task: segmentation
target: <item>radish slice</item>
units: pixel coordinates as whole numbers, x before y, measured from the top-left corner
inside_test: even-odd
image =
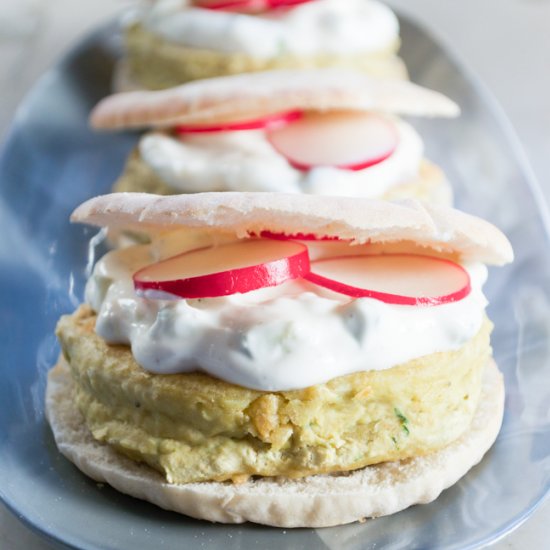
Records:
[[[278,285],[292,279],[302,277],[309,272],[309,259],[307,247],[300,243],[289,241],[259,239],[194,250],[148,266],[134,274],[133,278],[135,291],[143,296],[146,291],[160,291],[184,298],[208,298],[225,296],[237,293],[245,293],[265,287]]]
[[[248,11],[260,11],[265,9],[265,0],[195,0],[194,5],[201,8],[215,10],[236,10],[245,9]]]
[[[373,113],[349,112],[336,112],[334,113],[312,113],[304,116],[292,124],[284,127],[271,130],[267,136],[274,148],[288,160],[291,165],[300,170],[308,170],[317,166],[329,166],[356,171],[378,164],[392,155],[398,145],[399,137],[395,126],[390,120]]]
[[[286,240],[313,241],[334,241],[345,242],[347,241],[336,236],[318,236],[314,234],[308,233],[296,233],[290,234],[280,233],[268,231],[262,231],[259,235],[263,238]]]
[[[270,9],[274,9],[281,8],[291,7],[310,2],[315,0],[267,0]]]
[[[311,272],[304,277],[311,282],[336,292],[356,298],[366,297],[376,299],[391,304],[433,306],[461,300],[467,296],[471,290],[469,274],[463,267],[449,260],[427,256],[408,254],[389,254],[387,255],[345,256],[320,260],[311,264]]]
[[[262,129],[274,129],[283,127],[292,122],[299,120],[303,115],[301,111],[290,111],[292,112],[281,113],[270,115],[255,119],[243,121],[234,121],[222,122],[211,125],[178,125],[175,129],[178,134],[196,133],[209,133],[233,131],[253,130]]]
[[[195,5],[202,8],[214,10],[240,10],[250,12],[258,12],[281,8],[287,8],[310,2],[315,0],[196,0]]]

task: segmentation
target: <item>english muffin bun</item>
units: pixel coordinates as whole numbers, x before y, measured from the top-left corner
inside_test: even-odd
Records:
[[[225,120],[246,120],[271,114],[295,110],[314,111],[328,111],[345,110],[386,112],[401,115],[435,117],[456,117],[460,111],[456,104],[444,95],[409,82],[373,78],[355,71],[340,69],[268,71],[260,74],[245,74],[207,79],[159,91],[134,91],[115,94],[100,101],[90,114],[90,124],[94,129],[111,130],[154,127],[159,128],[172,127],[179,124],[203,124]]]
[[[513,250],[506,236],[489,222],[455,209],[409,200],[396,201],[360,200],[350,198],[301,195],[287,195],[279,193],[208,193],[163,197],[143,193],[109,194],[93,198],[80,205],[72,214],[71,221],[116,230],[127,229],[154,234],[159,231],[184,228],[233,234],[241,238],[267,231],[289,235],[308,234],[320,237],[336,237],[356,244],[373,243],[389,244],[406,243],[410,246],[430,249],[435,252],[452,254],[467,261],[478,261],[493,265],[503,265],[513,260]]]
[[[480,290],[487,274],[482,263],[503,264],[513,259],[508,240],[491,224],[455,210],[406,201],[398,203],[273,194],[214,193],[163,197],[141,194],[114,194],[92,199],[75,210],[72,220],[119,231],[136,231],[151,242],[108,253],[96,266],[85,293],[89,302],[59,321],[57,331],[63,357],[48,379],[47,413],[60,450],[87,474],[127,493],[198,518],[235,523],[250,521],[285,527],[329,526],[390,513],[434,498],[478,462],[495,439],[502,418],[503,382],[492,360],[489,336],[493,324],[484,315],[486,300]],[[427,301],[388,301],[389,294],[355,294],[303,275],[251,291],[238,291],[240,274],[232,274],[228,293],[194,295],[181,300],[161,286],[147,295],[134,289],[139,273],[175,261],[192,266],[191,254],[205,254],[223,269],[226,247],[231,246],[230,263],[243,246],[297,248],[310,256],[311,272],[324,261],[401,259],[404,263],[386,275],[402,280],[410,262],[438,264],[422,275],[438,287],[450,268],[451,291],[457,285],[466,292],[440,302],[436,294]],[[397,287],[411,289],[412,278]]]

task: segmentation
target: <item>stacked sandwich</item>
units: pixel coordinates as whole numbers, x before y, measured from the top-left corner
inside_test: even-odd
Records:
[[[96,129],[115,130],[152,127],[155,131],[145,133],[114,187],[115,191],[141,191],[162,194],[209,191],[271,191],[371,198],[398,198],[413,197],[446,204],[451,203],[451,189],[441,170],[423,157],[423,141],[411,124],[399,118],[398,114],[427,117],[453,117],[459,114],[458,106],[443,95],[407,82],[376,79],[360,73],[341,69],[313,69],[300,71],[273,71],[209,79],[161,91],[136,91],[116,94],[102,101],[92,113],[91,122]]]
[[[56,327],[63,354],[48,378],[47,413],[60,451],[88,475],[129,494],[197,518],[234,523],[248,521],[287,527],[336,525],[395,512],[416,503],[431,501],[478,463],[497,437],[503,415],[504,387],[492,355],[484,289],[488,265],[503,265],[514,257],[507,238],[489,223],[451,208],[450,186],[440,169],[423,158],[422,138],[397,115],[456,116],[458,107],[442,95],[402,81],[381,79],[341,67],[220,76],[159,91],[136,91],[117,94],[101,102],[91,114],[92,127],[113,130],[147,128],[113,189],[120,192],[90,199],[74,211],[72,221],[100,227],[116,246],[97,262],[86,287],[85,303]],[[368,1],[212,2],[160,2],[127,32],[154,56],[171,47],[192,64],[207,50],[223,73],[269,68],[275,61],[259,65],[229,64],[226,49],[215,50],[225,26],[244,34],[227,35],[229,46],[247,38],[247,29],[274,28],[289,40],[289,52],[276,65],[293,66],[288,57],[319,52],[314,48],[294,51],[292,28],[302,25],[314,45],[321,30],[335,40],[340,24],[350,35],[337,54],[351,59],[368,48],[348,19],[351,14],[389,16],[386,9]],[[327,28],[325,14],[338,11],[342,19]],[[167,45],[181,29],[186,29],[183,45]]]
[[[163,89],[193,80],[233,74],[280,69],[327,67],[347,67],[381,77],[401,79],[406,77],[406,68],[396,54],[399,47],[399,25],[396,17],[387,7],[374,0],[159,0],[152,5],[148,5],[127,18],[124,31],[126,50],[118,68],[115,81],[118,89],[134,88]]]

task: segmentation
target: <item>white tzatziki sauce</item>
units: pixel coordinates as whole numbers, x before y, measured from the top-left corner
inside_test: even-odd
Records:
[[[226,191],[275,191],[295,193],[372,198],[381,196],[390,189],[418,177],[424,150],[422,139],[409,123],[387,115],[384,116],[394,124],[398,134],[398,144],[392,155],[378,164],[357,171],[320,166],[306,171],[296,169],[269,143],[264,130],[233,131],[199,134],[187,134],[181,138],[157,132],[146,134],[139,142],[140,157],[166,185],[179,192]]]
[[[390,305],[371,298],[354,299],[300,280],[289,282],[276,287],[219,298],[184,300],[157,293],[157,299],[138,297],[134,291],[132,277],[135,271],[155,261],[205,243],[198,240],[179,247],[170,236],[162,243],[136,246],[108,253],[97,264],[86,288],[86,300],[97,313],[96,332],[109,344],[129,344],[136,361],[147,371],[166,374],[200,371],[234,384],[263,391],[279,391],[309,387],[354,372],[386,369],[428,354],[459,349],[480,330],[487,301],[481,290],[488,274],[486,267],[479,263],[464,266],[471,276],[471,292],[465,299],[452,303],[429,307]]]
[[[397,41],[399,34],[399,24],[397,18],[389,8],[373,0],[316,0],[292,8],[269,11],[259,14],[247,14],[230,11],[195,8],[189,0],[160,0],[153,7],[143,11],[138,17],[144,27],[151,32],[167,40],[188,47],[230,53],[241,53],[260,58],[271,58],[284,54],[308,56],[323,55],[346,55],[381,51],[391,48]]]

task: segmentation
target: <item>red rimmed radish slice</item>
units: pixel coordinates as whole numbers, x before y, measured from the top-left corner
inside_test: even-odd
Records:
[[[408,254],[389,254],[387,255],[372,255],[335,257],[312,262],[310,273],[304,277],[309,281],[336,292],[356,298],[373,298],[387,303],[401,305],[434,306],[457,301],[467,297],[471,290],[469,274],[463,267],[449,260],[434,257]]]
[[[304,3],[308,3],[315,0],[195,0],[194,4],[198,7],[214,10],[229,10],[253,12],[267,11],[273,9],[293,7]]]
[[[304,114],[300,111],[289,111],[291,112],[280,113],[269,115],[255,119],[240,121],[230,121],[207,125],[178,125],[175,129],[178,134],[200,133],[209,133],[250,130],[269,129],[274,129],[281,128],[300,119]]]
[[[193,3],[195,7],[214,10],[238,10],[243,9],[255,11],[259,11],[265,9],[266,0],[195,0]]]
[[[336,236],[318,236],[314,234],[308,233],[297,233],[289,234],[279,233],[268,231],[261,231],[260,236],[264,238],[286,240],[310,241],[323,242],[330,241],[347,242],[347,240],[340,238]]]
[[[316,0],[267,0],[267,4],[268,4],[270,9],[293,7],[302,4],[311,2]]]
[[[287,159],[290,164],[301,171],[320,166],[328,166],[356,171],[378,164],[391,156],[397,147],[399,140],[397,129],[391,121],[375,113],[355,112],[335,112],[331,113],[308,113],[292,124],[269,131],[268,138],[274,148]]]
[[[279,285],[287,281],[305,276],[309,271],[309,259],[307,247],[300,242],[260,239],[244,241],[190,251],[146,267],[134,274],[133,278],[135,291],[143,296],[148,291],[160,291],[184,298],[209,298],[249,292],[260,288]]]

